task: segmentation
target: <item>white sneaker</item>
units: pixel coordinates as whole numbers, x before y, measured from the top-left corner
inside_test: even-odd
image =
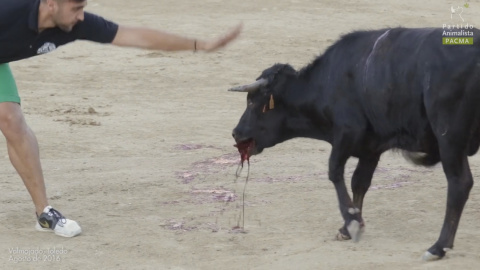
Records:
[[[35,229],[39,231],[49,232],[53,232],[57,235],[65,237],[73,237],[81,233],[81,229],[77,222],[72,220],[66,219],[61,213],[50,206],[47,206],[39,217],[35,226]]]

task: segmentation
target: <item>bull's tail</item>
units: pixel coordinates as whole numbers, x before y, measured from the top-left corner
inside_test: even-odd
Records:
[[[440,163],[440,157],[438,154],[430,153],[422,153],[414,152],[402,151],[404,158],[416,165],[430,167],[436,165],[439,161]]]

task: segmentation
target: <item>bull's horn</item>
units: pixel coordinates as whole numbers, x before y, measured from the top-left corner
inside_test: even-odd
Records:
[[[247,85],[245,85],[234,87],[228,90],[228,91],[239,92],[253,92],[257,90],[262,86],[265,86],[268,82],[268,80],[266,79],[260,79],[255,82]]]

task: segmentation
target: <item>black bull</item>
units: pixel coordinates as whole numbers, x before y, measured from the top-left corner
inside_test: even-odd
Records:
[[[439,238],[425,254],[424,259],[431,260],[443,257],[448,249],[453,248],[454,240],[461,215],[473,184],[473,180],[467,157],[477,153],[480,141],[480,31],[474,28],[463,32],[473,35],[473,45],[442,45],[442,38],[445,34],[443,29],[416,29],[395,28],[372,31],[358,31],[345,35],[307,66],[298,71],[285,64],[277,64],[263,71],[260,77],[252,84],[233,88],[229,91],[248,92],[246,109],[233,133],[236,143],[248,144],[248,155],[259,154],[264,149],[296,137],[312,138],[326,141],[332,145],[329,161],[329,178],[335,186],[341,213],[345,222],[337,237],[357,240],[363,230],[362,207],[364,197],[371,183],[372,177],[382,153],[390,149],[402,149],[406,158],[418,165],[431,166],[441,162],[448,184],[446,214]],[[344,166],[351,155],[359,160],[351,182],[353,201],[348,193],[344,179]],[[456,39],[461,42],[469,41],[464,39]]]

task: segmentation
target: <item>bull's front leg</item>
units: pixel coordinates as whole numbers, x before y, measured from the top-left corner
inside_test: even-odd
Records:
[[[344,176],[344,171],[345,165],[350,155],[351,146],[353,142],[345,136],[338,136],[332,147],[332,150],[329,161],[329,178],[333,183],[335,187],[339,204],[340,211],[345,222],[343,227],[339,231],[337,238],[343,240],[351,238],[354,242],[358,241],[363,231],[364,224],[361,215],[360,210],[353,203],[345,185]]]
[[[349,211],[351,212],[358,211],[362,220],[363,205],[363,201],[366,194],[371,184],[372,178],[378,163],[381,154],[371,154],[360,157],[355,170],[353,174],[352,179],[351,185],[353,194],[353,202],[355,209]],[[346,225],[339,230],[339,234],[337,236],[337,240],[347,240],[351,239],[351,238]],[[361,223],[361,228],[365,224]]]

